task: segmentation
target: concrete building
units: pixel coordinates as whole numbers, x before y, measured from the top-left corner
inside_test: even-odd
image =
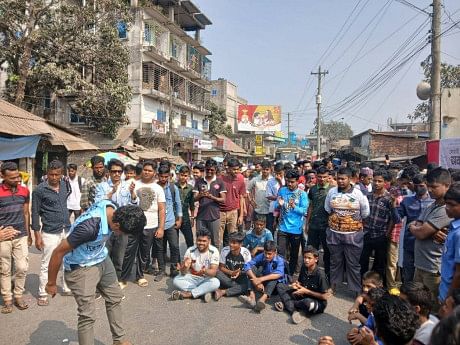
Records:
[[[220,78],[216,80],[212,80],[211,85],[210,100],[220,108],[226,110],[227,120],[227,124],[231,126],[233,133],[237,132],[237,122],[238,106],[242,104],[248,104],[247,100],[243,98],[238,96],[238,88],[236,84],[223,78]]]
[[[456,138],[460,137],[460,88],[451,88],[442,90],[441,101],[441,139]]]
[[[129,82],[133,90],[133,97],[127,112],[130,122],[130,126],[137,129],[142,143],[165,148],[173,147],[173,153],[180,154],[186,160],[197,159],[200,152],[193,148],[193,138],[201,139],[208,126],[205,116],[211,113],[205,108],[211,77],[211,61],[207,58],[211,53],[200,43],[200,32],[212,22],[190,1],[168,0],[151,0],[148,4],[135,0],[131,0],[131,5],[135,14],[135,21],[126,36],[126,43],[130,50],[131,60],[129,67]],[[168,131],[172,131],[172,143],[169,139]]]

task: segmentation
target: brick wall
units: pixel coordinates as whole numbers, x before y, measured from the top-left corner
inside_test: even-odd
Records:
[[[371,158],[381,157],[387,154],[391,157],[392,156],[412,156],[421,155],[426,153],[425,144],[425,139],[420,139],[401,137],[396,137],[385,135],[373,134],[370,145],[370,150]]]
[[[90,160],[92,156],[96,155],[99,152],[95,151],[72,151],[74,152],[69,152],[67,159],[67,163],[73,163],[77,165],[78,167],[78,173],[80,176],[87,177],[91,176],[91,169],[85,167],[86,162]]]

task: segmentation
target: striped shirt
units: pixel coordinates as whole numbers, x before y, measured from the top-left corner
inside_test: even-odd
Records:
[[[0,186],[0,226],[11,226],[15,229],[21,232],[19,237],[27,235],[27,230],[25,227],[24,208],[24,204],[30,202],[30,193],[27,187],[20,185],[17,186],[17,190],[14,192],[6,185],[2,183]]]

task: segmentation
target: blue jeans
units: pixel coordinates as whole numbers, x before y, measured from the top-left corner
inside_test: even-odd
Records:
[[[203,277],[190,274],[183,275],[181,274],[174,278],[173,285],[177,288],[182,291],[187,291],[192,293],[193,298],[197,298],[206,294],[212,292],[216,291],[219,287],[220,283],[218,279],[214,277]]]

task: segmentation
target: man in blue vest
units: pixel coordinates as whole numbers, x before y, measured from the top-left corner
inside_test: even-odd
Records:
[[[114,345],[131,345],[131,343],[125,340],[125,331],[122,324],[122,316],[121,303],[123,295],[119,286],[115,270],[113,264],[108,256],[108,251],[105,245],[112,232],[116,234],[126,233],[136,236],[141,233],[146,223],[144,212],[138,207],[133,205],[123,206],[117,209],[116,205],[108,200],[103,200],[94,204],[82,215],[78,218],[72,226],[68,236],[58,246],[53,252],[50,261],[48,271],[48,281],[45,291],[54,297],[57,291],[56,280],[60,265],[64,260],[65,280],[73,295],[78,306],[78,337],[80,345],[94,345],[94,325],[96,318],[95,296],[97,288],[105,299],[106,311],[112,335]]]

